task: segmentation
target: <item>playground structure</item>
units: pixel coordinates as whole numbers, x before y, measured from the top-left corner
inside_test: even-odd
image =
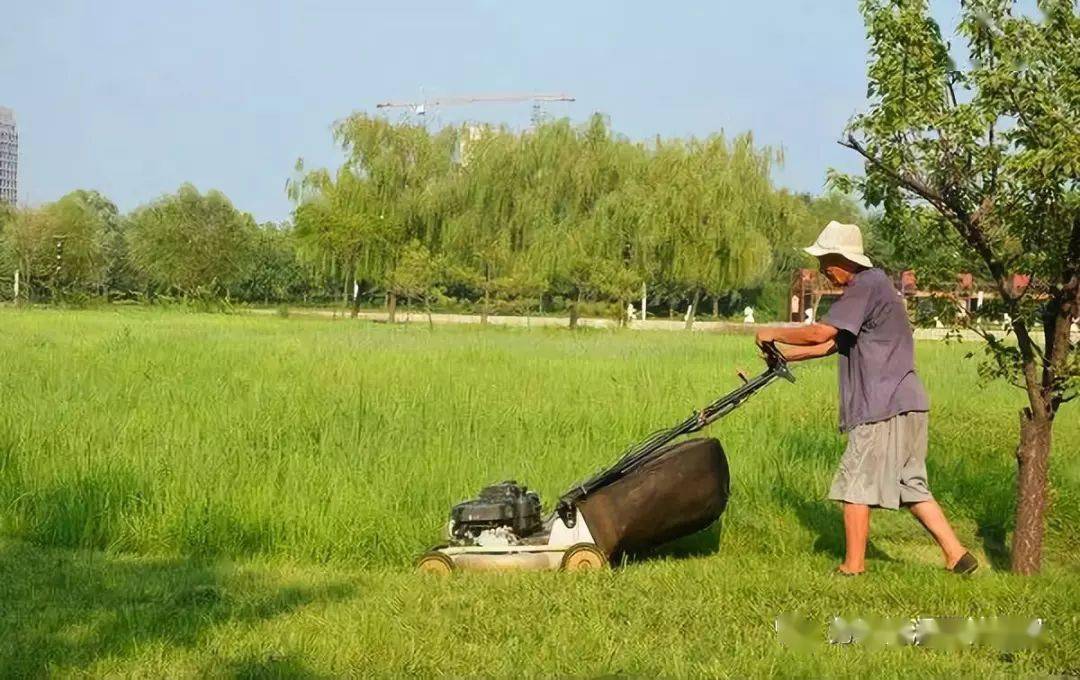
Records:
[[[980,309],[985,302],[999,296],[989,285],[978,282],[970,272],[956,274],[954,286],[950,289],[919,289],[915,270],[904,270],[892,277],[894,286],[904,298],[909,309],[921,299],[934,298],[953,300],[961,314],[971,314]],[[785,303],[786,309],[781,311],[782,317],[789,322],[812,322],[818,318],[818,310],[822,301],[835,299],[842,293],[841,289],[834,286],[815,269],[802,268],[794,271],[792,275],[789,294]],[[1030,276],[1023,274],[1013,274],[1010,281],[1013,290],[1021,292],[1030,285]]]

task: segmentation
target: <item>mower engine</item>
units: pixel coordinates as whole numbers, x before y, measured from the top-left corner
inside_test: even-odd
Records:
[[[457,504],[451,509],[449,532],[449,538],[452,544],[489,546],[517,544],[542,530],[541,505],[539,495],[512,480],[482,488],[478,498]]]

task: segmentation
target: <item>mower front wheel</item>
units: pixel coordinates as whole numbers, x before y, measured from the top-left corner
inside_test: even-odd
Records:
[[[430,574],[441,577],[446,577],[453,573],[455,568],[452,559],[444,553],[437,551],[431,551],[423,555],[417,560],[416,565],[417,570],[421,573]]]
[[[595,544],[587,543],[578,543],[567,549],[561,561],[560,570],[567,572],[594,571],[605,569],[609,564],[606,556]]]

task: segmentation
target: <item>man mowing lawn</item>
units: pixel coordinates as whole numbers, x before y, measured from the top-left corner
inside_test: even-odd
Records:
[[[756,336],[757,345],[773,342],[788,346],[781,349],[788,361],[801,361],[839,353],[840,429],[848,434],[848,441],[828,496],[842,503],[847,555],[836,571],[850,576],[864,572],[871,508],[897,509],[905,505],[931,534],[942,549],[946,568],[956,573],[972,573],[979,564],[961,544],[928,487],[926,467],[929,401],[914,366],[914,340],[903,302],[885,273],[865,256],[860,228],[831,221],[806,251],[818,258],[820,273],[844,291],[821,322],[800,327],[761,329]]]

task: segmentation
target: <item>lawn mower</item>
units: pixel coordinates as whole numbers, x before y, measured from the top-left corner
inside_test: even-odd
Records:
[[[779,377],[795,382],[782,355],[771,343],[762,347],[767,369],[750,380],[740,373],[743,384],[673,427],[656,432],[626,450],[613,465],[574,485],[560,497],[553,511],[543,517],[539,495],[513,480],[482,488],[478,498],[458,503],[451,510],[445,543],[421,555],[416,564],[421,572],[446,575],[456,570],[523,570],[558,569],[569,571],[601,569],[621,555],[631,555],[702,530],[717,520],[726,506],[729,493],[729,473],[726,457],[718,440],[710,438],[675,439],[699,431],[734,410],[755,393]]]

